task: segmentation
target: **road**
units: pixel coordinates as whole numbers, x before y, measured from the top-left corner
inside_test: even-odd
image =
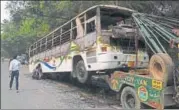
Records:
[[[10,78],[8,76],[8,62],[4,62],[2,63],[1,64],[1,108],[4,109],[93,109],[91,108],[100,109],[119,109],[121,108],[118,101],[115,101],[113,97],[107,96],[109,97],[103,97],[105,96],[100,94],[102,94],[100,90],[97,92],[88,92],[91,91],[95,91],[95,89],[89,89],[89,91],[86,90],[76,86],[72,86],[71,84],[57,81],[49,80],[51,79],[39,80],[35,80],[31,78],[31,74],[28,71],[28,67],[26,66],[21,67],[19,83],[20,81],[19,88],[19,93],[16,93],[15,86],[15,79],[12,90],[9,90],[9,82]]]

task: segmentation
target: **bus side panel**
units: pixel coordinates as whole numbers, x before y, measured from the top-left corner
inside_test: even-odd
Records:
[[[29,65],[29,72],[32,73],[34,68],[34,64],[32,63],[30,64]]]
[[[35,57],[37,56],[34,56],[30,58],[29,61],[29,71],[31,74],[39,62],[41,60],[35,60]]]
[[[52,58],[48,60],[50,61],[39,60],[41,59],[36,59],[35,61],[31,59],[31,63],[29,65],[29,70],[31,73],[40,62],[41,65],[43,74],[44,73],[46,73],[53,72],[51,73],[56,72],[68,72],[72,70],[72,61],[71,57],[68,56],[70,55],[66,55],[66,56],[50,57]]]
[[[72,61],[70,57],[66,56],[61,56],[57,57],[52,57],[49,62],[43,62],[45,61],[41,62],[42,70],[44,73],[47,72],[70,72],[71,70],[72,65]]]
[[[34,58],[31,58],[31,62],[34,62],[30,64],[29,65],[29,70],[32,71],[33,71],[34,68],[35,70],[36,65],[40,63],[42,68],[42,70],[44,73],[55,72],[70,72],[72,71],[73,57],[77,55],[81,56],[85,64],[85,67],[88,68],[86,58],[86,51],[80,52],[79,48],[77,48],[76,42],[70,43],[71,44],[64,45],[61,47],[61,51],[60,56],[54,57],[57,55],[49,55],[52,57],[47,57],[48,59],[48,61],[41,60],[37,59],[34,61],[35,56]],[[51,54],[50,52],[49,54]]]
[[[30,67],[33,68],[35,68],[35,65],[37,65],[39,63],[41,64],[42,70],[44,73],[48,73],[51,72],[49,73],[53,72],[51,73],[56,72],[70,72],[72,71],[73,57],[77,55],[81,56],[85,64],[86,69],[87,67],[86,56],[86,52],[74,53],[72,55],[71,51],[68,55],[64,56],[59,56],[55,58],[56,57],[51,57],[53,58],[49,59],[48,63],[47,61],[39,61],[35,64]]]

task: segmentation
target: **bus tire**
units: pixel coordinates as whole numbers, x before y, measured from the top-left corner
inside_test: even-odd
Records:
[[[36,70],[37,74],[36,72],[37,78],[39,80],[43,79],[44,75],[42,71],[41,66],[37,72]]]
[[[82,60],[78,61],[78,62],[75,69],[76,69],[77,78],[80,83],[84,84],[89,82],[90,76],[85,67],[84,62],[85,61]]]
[[[125,109],[140,109],[141,107],[141,103],[138,97],[137,98],[137,94],[134,88],[127,86],[129,87],[125,87],[122,91],[120,100],[121,100],[122,107]]]
[[[43,78],[43,74],[40,70],[37,74],[37,79],[40,80]]]

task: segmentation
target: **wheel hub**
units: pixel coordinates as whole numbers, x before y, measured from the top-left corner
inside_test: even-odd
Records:
[[[127,103],[130,108],[135,108],[135,100],[133,96],[132,95],[128,95],[127,98]]]
[[[85,72],[83,67],[82,67],[80,68],[79,69],[79,73],[80,77],[84,77]]]

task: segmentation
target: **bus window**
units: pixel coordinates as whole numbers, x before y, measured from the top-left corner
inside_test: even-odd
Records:
[[[76,39],[77,34],[77,30],[76,27],[72,29],[72,39]]]
[[[108,30],[110,26],[112,26],[116,25],[116,24],[118,21],[117,17],[111,17],[108,15],[102,15],[101,18],[101,29]]]
[[[87,24],[87,34],[95,31],[95,21],[94,20],[88,23]]]
[[[51,49],[52,47],[52,35],[50,35],[49,37],[48,35],[47,42],[47,49]]]
[[[109,30],[111,26],[115,26],[120,23],[120,24],[123,23],[121,24],[126,24],[125,21],[125,20],[131,16],[131,13],[127,13],[114,9],[109,9],[101,8],[100,12],[101,16],[101,29],[104,30]]]
[[[46,45],[45,47],[46,43],[46,38],[44,38],[42,39],[41,50],[42,52],[46,50]]]

